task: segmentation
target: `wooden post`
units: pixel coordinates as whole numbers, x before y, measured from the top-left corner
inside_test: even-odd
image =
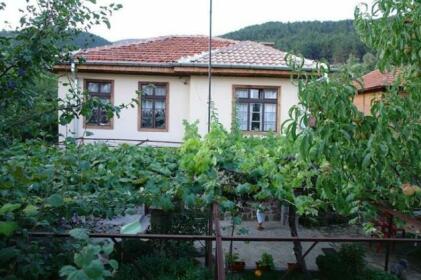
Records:
[[[224,259],[222,247],[222,240],[220,227],[219,220],[219,207],[217,203],[213,203],[213,219],[215,228],[216,242],[216,272],[215,279],[220,280],[225,280],[224,263]]]
[[[212,240],[206,240],[205,243],[205,264],[208,269],[211,268],[212,264]],[[209,236],[213,235],[213,210],[211,205],[208,215],[209,219],[208,220],[208,234]]]
[[[388,271],[390,252],[390,246],[391,248],[390,242],[387,242],[386,247],[385,257],[384,270],[385,271],[387,272]],[[388,230],[386,238],[391,238],[392,236],[393,219],[393,215],[388,214]]]

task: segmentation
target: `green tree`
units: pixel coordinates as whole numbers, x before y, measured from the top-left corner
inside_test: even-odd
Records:
[[[370,116],[365,116],[357,110],[352,101],[356,92],[352,71],[346,67],[339,73],[329,78],[312,78],[299,80],[299,104],[290,110],[291,122],[288,127],[289,138],[294,142],[300,142],[300,155],[309,163],[318,165],[317,187],[318,197],[329,203],[339,212],[367,221],[374,216],[379,205],[409,212],[421,203],[421,118],[421,62],[420,43],[421,9],[419,1],[402,1],[380,0],[375,2],[373,7],[365,10],[358,8],[355,14],[355,25],[363,41],[376,51],[378,64],[381,70],[396,71],[398,77],[392,87],[373,103]]]
[[[54,0],[39,0],[34,4],[29,1],[20,18],[20,24],[15,31],[13,36],[6,34],[0,35],[0,94],[0,145],[4,146],[11,143],[14,139],[23,140],[29,137],[44,137],[46,132],[44,128],[56,125],[51,120],[52,113],[59,109],[65,114],[70,114],[74,116],[88,110],[84,109],[80,101],[78,109],[74,107],[74,100],[63,100],[61,106],[57,107],[58,100],[52,96],[56,86],[52,86],[50,72],[55,64],[71,60],[71,51],[75,48],[71,41],[79,32],[87,30],[94,25],[103,23],[109,26],[108,16],[121,7],[121,5],[111,4],[107,6],[96,6],[95,1],[73,0],[58,1]],[[0,12],[4,12],[5,3],[0,1]],[[50,120],[44,119],[47,114]],[[79,97],[75,93],[74,98]]]

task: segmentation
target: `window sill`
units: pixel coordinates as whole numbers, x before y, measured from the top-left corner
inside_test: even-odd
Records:
[[[111,130],[113,129],[113,125],[112,124],[108,125],[95,125],[85,124],[84,127],[86,129],[100,129]]]
[[[279,132],[277,131],[241,131],[242,134],[249,135],[263,135],[261,136],[268,135],[270,133],[278,134],[277,133]]]
[[[138,128],[138,131],[143,132],[168,132],[168,128]]]

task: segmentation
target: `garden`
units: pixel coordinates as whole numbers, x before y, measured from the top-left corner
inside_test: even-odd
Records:
[[[355,11],[355,27],[364,43],[376,52],[379,69],[397,73],[397,79],[380,99],[373,101],[370,115],[363,115],[353,104],[359,77],[351,64],[333,70],[321,62],[313,73],[302,71],[299,56],[288,55],[288,63],[294,70],[294,80],[299,90],[299,103],[289,111],[290,120],[283,124],[283,134],[270,133],[262,137],[247,136],[235,127],[229,131],[218,122],[217,110],[213,112],[209,133],[200,136],[196,123],[186,123],[183,144],[178,148],[142,146],[123,144],[113,147],[103,144],[82,144],[71,136],[61,143],[57,142],[57,125],[69,123],[75,117],[89,117],[94,107],[103,106],[109,116],[113,116],[135,103],[115,105],[104,104],[77,89],[71,89],[66,100],[57,99],[55,88],[46,87],[46,78],[55,64],[69,60],[72,49],[66,42],[75,33],[88,30],[94,25],[109,24],[108,17],[122,5],[97,6],[94,1],[69,0],[63,1],[39,0],[37,8],[28,2],[17,36],[0,38],[0,278],[8,279],[214,279],[222,270],[227,279],[399,279],[389,273],[367,265],[367,247],[357,244],[344,244],[335,250],[328,250],[316,257],[317,270],[310,269],[305,258],[307,249],[299,239],[303,223],[318,220],[323,213],[332,213],[352,225],[361,229],[367,237],[381,237],[375,223],[385,208],[411,217],[421,206],[421,9],[419,1],[376,0],[372,7],[362,6]],[[229,238],[245,237],[249,234],[242,224],[244,205],[250,202],[258,204],[271,201],[288,209],[288,229],[294,260],[291,266],[280,270],[272,255],[261,251],[253,267],[245,267],[240,255],[234,250]],[[97,228],[97,222],[138,213],[145,206],[151,210],[150,227],[145,228],[139,219],[131,221],[114,232]],[[225,216],[229,231],[221,236],[219,220]],[[405,221],[396,217],[392,222],[402,227]],[[220,243],[229,244],[225,255],[219,247]],[[168,234],[193,238],[168,238]],[[0,0],[0,14],[7,5]],[[413,254],[414,260],[419,260],[419,251]],[[197,236],[212,236],[212,240]]]

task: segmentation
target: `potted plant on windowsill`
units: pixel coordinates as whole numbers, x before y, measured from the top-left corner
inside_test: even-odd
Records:
[[[274,263],[272,255],[271,255],[267,253],[263,253],[261,256],[260,260],[257,262],[256,263],[256,270],[265,271],[269,271],[274,269]]]
[[[240,260],[238,253],[231,253],[233,254],[227,253],[225,256],[226,262],[229,270],[235,272],[240,272],[244,271],[245,267],[245,262]]]

